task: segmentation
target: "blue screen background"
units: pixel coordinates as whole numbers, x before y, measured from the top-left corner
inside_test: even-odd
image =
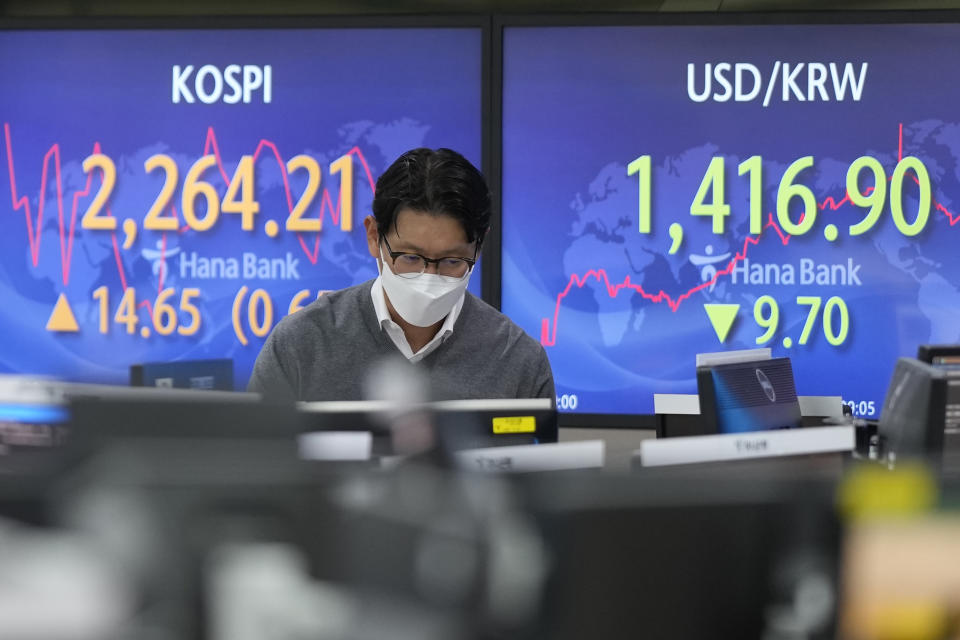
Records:
[[[402,152],[418,146],[454,148],[481,166],[481,29],[450,29],[380,29],[113,31],[16,31],[0,33],[0,123],[4,127],[0,155],[0,302],[0,372],[47,374],[77,381],[127,383],[129,365],[140,362],[233,357],[237,387],[244,387],[264,338],[253,334],[248,312],[254,290],[265,290],[273,308],[272,322],[267,323],[261,298],[254,324],[270,327],[285,315],[296,292],[309,289],[308,303],[321,291],[342,288],[376,277],[376,264],[367,251],[362,220],[370,211],[374,180]],[[241,229],[239,215],[223,213],[210,231],[148,232],[141,223],[164,183],[162,171],[145,172],[144,160],[159,152],[175,158],[180,178],[172,201],[178,210],[187,169],[206,153],[217,153],[220,164],[201,175],[223,198],[227,184],[243,154],[256,154],[254,196],[260,207],[252,233]],[[172,66],[272,65],[272,101],[265,103],[259,90],[249,104],[172,103]],[[117,220],[134,219],[141,228],[131,248],[123,249],[123,232],[81,229],[81,219],[101,183],[100,170],[94,171],[90,191],[81,164],[97,145],[117,165],[117,183],[106,206]],[[296,234],[283,228],[289,212],[281,164],[301,153],[317,158],[322,174],[320,189],[304,218],[324,217],[322,232]],[[185,287],[197,288],[201,327],[196,336],[141,334],[154,326],[149,315],[162,284],[163,288],[176,289],[168,302],[177,310]],[[340,175],[329,173],[330,162],[351,153],[355,174],[353,231],[341,231],[331,214],[339,201]],[[132,336],[114,319],[125,285],[136,290],[138,324]],[[60,294],[65,294],[80,331],[48,332],[45,328]],[[205,277],[196,258],[237,259],[240,274]],[[243,255],[282,262],[286,271],[243,277]],[[100,302],[93,293],[103,286],[109,291],[108,332],[99,332]],[[306,188],[306,172],[296,171],[288,179],[294,203]],[[232,321],[234,301],[243,285],[249,289],[239,305],[239,323],[247,344],[243,346]],[[276,220],[281,232],[273,239],[263,231],[266,220]],[[480,267],[471,278],[470,291],[480,292]],[[178,311],[178,326],[190,325],[189,311]],[[194,74],[186,84],[193,93]]]
[[[959,25],[768,25],[744,26],[511,27],[504,30],[502,252],[502,310],[546,346],[564,408],[587,413],[653,413],[653,393],[695,393],[695,353],[764,346],[792,359],[798,394],[840,395],[865,415],[878,413],[897,357],[915,354],[917,344],[960,342],[960,253],[956,250],[960,224],[960,119],[957,114],[960,69],[938,62],[955,59],[960,50]],[[894,227],[888,205],[871,231],[852,238],[847,229],[865,216],[866,210],[844,203],[847,166],[863,154],[879,159],[889,178],[900,155],[919,157],[929,171],[934,207],[923,233],[906,238]],[[763,158],[763,220],[776,211],[777,186],[785,170],[795,159],[812,154],[816,162],[794,181],[811,188],[820,207],[814,228],[803,236],[786,237],[769,224],[759,236],[749,236],[747,177],[738,177],[737,164],[756,154]],[[825,84],[830,101],[783,99],[781,77],[766,108],[761,104],[775,62],[806,63],[869,64],[859,101],[837,99],[831,79]],[[687,64],[694,63],[697,93],[704,89],[704,63],[753,63],[763,76],[757,100],[694,102],[687,94]],[[714,235],[710,217],[692,217],[689,210],[712,157],[726,158],[726,200],[732,208],[722,235]],[[809,306],[797,304],[796,296],[842,297],[849,311],[849,334],[841,346],[830,345],[824,336],[822,312],[805,345],[798,344]],[[753,284],[721,274],[712,288],[691,257],[726,257],[714,267],[792,264],[796,272],[796,284]],[[638,176],[628,176],[627,165],[642,154],[652,156],[652,229],[648,235],[638,232]],[[848,284],[800,284],[799,266],[804,258],[818,265],[841,265],[854,276]],[[758,346],[755,339],[765,332],[753,318],[754,303],[764,294],[777,300],[780,325],[772,339]],[[742,305],[725,343],[720,342],[703,307],[709,302]],[[908,177],[902,198],[908,223],[918,211],[917,186]],[[683,244],[670,256],[668,229],[674,221],[684,228]],[[822,232],[827,223],[837,224],[840,238],[830,243]],[[807,98],[807,68],[795,80]],[[796,223],[801,209],[796,201],[791,208]]]

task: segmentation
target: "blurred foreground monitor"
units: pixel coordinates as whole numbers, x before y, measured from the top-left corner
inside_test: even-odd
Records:
[[[960,378],[953,369],[911,358],[900,358],[897,362],[884,403],[877,429],[880,441],[881,459],[891,466],[903,459],[926,458],[947,476],[960,474]]]
[[[542,478],[534,510],[554,563],[548,586],[539,637],[556,639],[641,637],[664,638],[833,638],[837,601],[837,561],[841,531],[830,501],[830,483],[820,483],[771,467],[743,477],[713,473],[703,469],[667,470],[645,473],[640,481],[628,482],[608,477],[567,478],[549,484]]]
[[[827,637],[834,624],[838,533],[828,489],[808,479],[773,471],[744,478],[696,473],[609,475],[584,471],[513,476],[465,473],[433,456],[415,455],[393,469],[301,461],[297,440],[305,425],[297,406],[271,404],[246,395],[139,389],[136,395],[74,397],[68,401],[71,430],[65,446],[70,458],[36,499],[50,512],[44,530],[69,536],[92,570],[63,573],[63,585],[29,582],[49,555],[37,532],[26,529],[11,539],[10,552],[33,543],[33,562],[0,564],[0,575],[28,600],[17,618],[41,628],[78,594],[128,594],[101,624],[125,638],[228,638],[235,640],[305,637],[339,640],[416,638],[420,640],[609,638],[642,634],[651,637],[785,637],[800,628],[811,638]],[[78,626],[62,638],[94,637]],[[406,414],[395,414],[387,429],[397,428]],[[0,615],[0,636],[11,629]]]

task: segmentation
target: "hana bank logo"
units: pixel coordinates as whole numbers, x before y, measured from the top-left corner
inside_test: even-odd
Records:
[[[776,402],[776,393],[773,385],[769,379],[762,370],[756,369],[756,376],[761,387],[767,397],[770,401],[772,403]]]
[[[729,260],[732,253],[728,252],[714,256],[714,249],[712,245],[708,244],[705,248],[705,255],[691,254],[689,260],[692,264],[700,269],[701,278],[701,282],[710,282],[709,292],[713,292],[716,285],[717,265]]]
[[[162,281],[166,279],[168,272],[167,260],[180,252],[180,247],[172,247],[164,248],[164,241],[156,241],[156,250],[147,248],[141,251],[141,255],[147,260],[151,262],[153,274],[158,277],[158,279]]]

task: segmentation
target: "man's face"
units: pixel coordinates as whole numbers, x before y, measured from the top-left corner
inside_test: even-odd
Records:
[[[403,209],[396,215],[394,227],[389,230],[387,237],[390,247],[395,252],[416,253],[428,258],[456,257],[474,259],[477,243],[467,241],[466,234],[460,222],[451,216],[442,214],[436,215],[410,209]],[[382,256],[389,264],[390,258],[386,246],[380,243],[374,216],[367,216],[364,221],[370,254],[380,260]],[[435,265],[428,265],[428,272],[432,272],[436,269]]]

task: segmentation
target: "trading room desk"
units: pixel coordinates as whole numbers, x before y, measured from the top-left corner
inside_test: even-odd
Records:
[[[696,433],[699,414],[699,402],[696,394],[656,394],[655,399],[657,429],[619,428],[592,428],[560,427],[559,432],[559,442],[569,442],[601,439],[605,443],[606,454],[604,471],[622,472],[630,471],[634,453],[641,448],[643,441],[663,435],[687,435]],[[799,396],[802,416],[806,427],[820,424],[826,416],[838,417],[842,416],[842,404],[839,396]]]

